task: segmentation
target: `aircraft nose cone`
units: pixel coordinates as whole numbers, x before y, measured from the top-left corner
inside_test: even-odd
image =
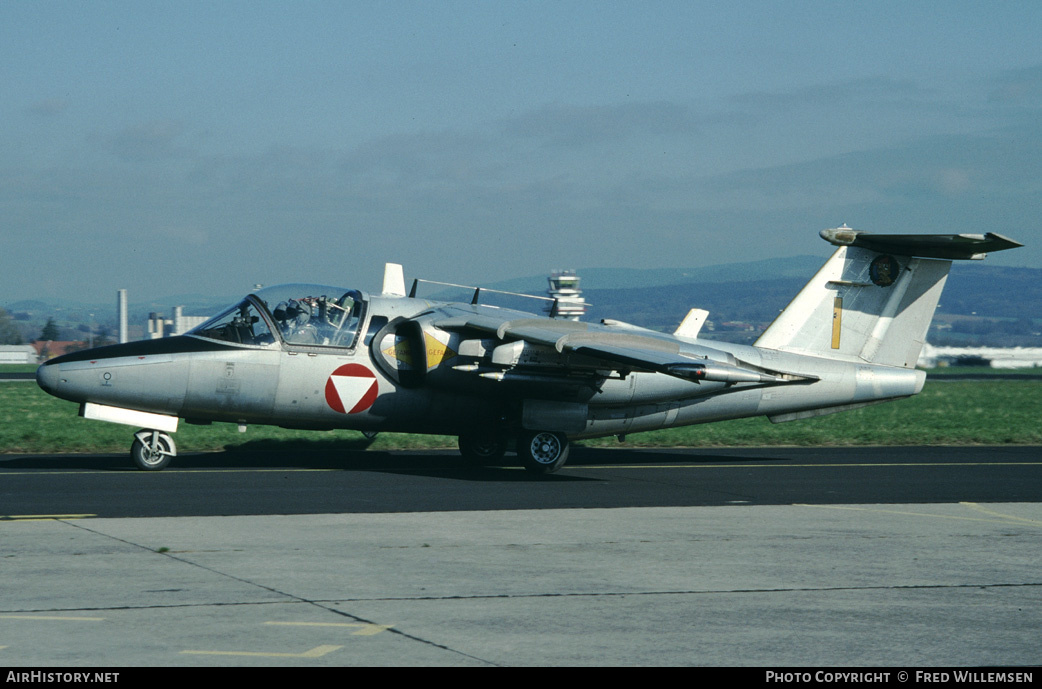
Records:
[[[59,376],[58,365],[43,364],[38,369],[36,373],[36,379],[40,388],[51,394],[55,394],[59,380]]]

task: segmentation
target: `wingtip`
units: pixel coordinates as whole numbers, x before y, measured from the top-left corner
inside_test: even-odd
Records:
[[[1025,246],[1024,245],[1003,235],[989,232],[990,233],[986,233],[986,238],[991,241],[996,242],[999,246],[989,249],[992,251],[1017,248]]]

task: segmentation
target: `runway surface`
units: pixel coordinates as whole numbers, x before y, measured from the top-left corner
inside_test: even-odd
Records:
[[[515,466],[465,467],[456,452],[419,452],[315,451],[306,443],[295,443],[274,452],[221,452],[180,456],[163,472],[140,472],[131,467],[127,455],[0,457],[0,514],[88,514],[100,517],[154,517],[276,514],[359,513],[617,507],[883,503],[985,501],[1037,501],[1042,495],[1042,454],[1037,447],[776,448],[688,450],[576,449],[564,471],[537,479]]]
[[[33,666],[614,665],[851,666],[1037,665],[1042,659],[1037,640],[1042,614],[1042,451],[1021,447],[682,450],[579,450],[561,473],[539,481],[512,467],[463,468],[452,453],[345,453],[317,455],[292,446],[270,454],[214,453],[179,457],[170,469],[156,474],[130,470],[125,456],[0,456],[0,666]]]

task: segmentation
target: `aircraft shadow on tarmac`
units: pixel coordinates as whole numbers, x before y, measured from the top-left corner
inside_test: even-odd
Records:
[[[573,447],[565,472],[540,476],[521,470],[512,453],[495,463],[484,466],[469,465],[453,450],[415,451],[395,451],[367,450],[368,440],[314,441],[277,441],[263,440],[249,442],[213,452],[189,452],[179,455],[166,471],[307,469],[374,472],[480,481],[592,481],[601,479],[571,475],[566,470],[595,465],[600,467],[699,464],[783,463],[792,460],[764,456],[754,449],[727,454],[689,448],[677,449]],[[65,454],[22,456],[0,460],[0,470],[25,469],[48,471],[95,471],[138,472],[125,453],[105,454]]]

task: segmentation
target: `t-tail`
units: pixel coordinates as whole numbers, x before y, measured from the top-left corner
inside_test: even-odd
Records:
[[[860,363],[864,362],[897,367],[914,368],[926,339],[927,332],[946,280],[952,260],[981,259],[989,252],[1020,247],[1019,243],[996,234],[912,235],[888,235],[864,233],[845,227],[821,231],[822,238],[840,247],[754,344],[758,347]]]

